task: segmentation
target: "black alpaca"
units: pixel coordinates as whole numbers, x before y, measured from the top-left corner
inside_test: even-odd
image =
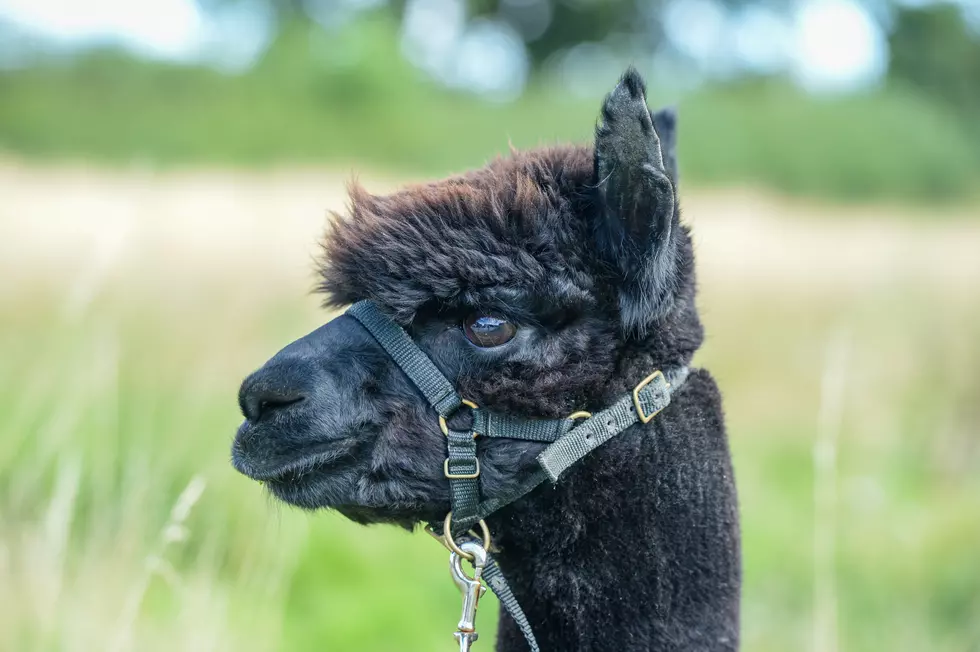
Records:
[[[465,175],[379,197],[354,186],[349,218],[334,220],[323,246],[322,289],[332,307],[369,298],[404,328],[463,396],[497,413],[554,420],[579,410],[602,411],[654,370],[683,369],[703,341],[696,307],[693,251],[687,229],[678,222],[673,113],[648,111],[642,78],[630,68],[605,101],[594,147],[562,147],[517,153]],[[719,392],[709,373],[694,368],[661,414],[618,435],[567,471],[556,484],[546,484],[488,518],[501,567],[527,615],[543,651],[736,650],[739,637],[740,556],[737,502]],[[359,523],[386,522],[412,527],[423,521],[440,521],[450,508],[449,481],[443,476],[446,445],[432,407],[359,322],[345,314],[285,348],[242,384],[240,400],[245,419],[233,446],[234,465],[283,500],[309,509],[334,508]],[[477,439],[481,493],[499,495],[531,471],[544,444],[508,439]],[[501,614],[498,651],[528,649],[512,619]]]

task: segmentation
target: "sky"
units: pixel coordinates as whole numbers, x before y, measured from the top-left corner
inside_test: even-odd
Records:
[[[49,38],[66,48],[105,43],[115,43],[141,54],[156,58],[180,61],[194,61],[205,57],[220,67],[239,68],[247,66],[260,54],[270,38],[268,22],[262,14],[244,3],[244,11],[227,11],[216,16],[206,16],[193,0],[0,0],[0,21],[6,21],[27,32]]]
[[[184,58],[197,46],[204,33],[204,21],[193,0],[93,0],[86,2],[71,0],[0,0],[0,17],[18,25],[62,41],[76,43],[99,41],[105,39],[117,40],[153,56],[172,58]]]
[[[794,16],[787,18],[759,9],[744,11],[735,18],[724,14],[712,0],[672,0],[667,13],[667,33],[673,35],[676,50],[722,72],[735,57],[764,72],[786,68],[801,86],[816,91],[844,91],[874,83],[885,71],[887,55],[884,36],[868,12],[852,0],[803,0]],[[270,37],[269,21],[258,11],[229,11],[216,17],[204,15],[192,0],[0,0],[0,20],[51,39],[67,48],[111,41],[150,57],[184,61],[204,59],[221,67],[232,69],[247,67],[262,52]],[[452,10],[460,0],[410,0],[409,10],[436,22],[416,26],[421,37],[412,50],[428,49],[418,55],[420,65],[443,69],[449,64],[462,81],[492,79],[495,72],[503,83],[527,71],[513,53],[523,45],[497,23],[473,21],[475,25],[460,24]],[[434,39],[433,35],[449,33],[452,38]],[[438,22],[450,19],[457,21],[448,27]],[[503,62],[495,71],[489,60]]]

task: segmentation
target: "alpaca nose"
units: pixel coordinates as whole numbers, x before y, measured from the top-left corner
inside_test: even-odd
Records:
[[[305,400],[308,394],[297,384],[290,382],[289,373],[282,373],[286,370],[274,367],[261,369],[250,376],[243,382],[239,394],[239,404],[242,412],[246,419],[254,423],[273,413],[281,411]]]
[[[277,411],[295,404],[305,399],[304,395],[289,391],[283,392],[275,390],[265,390],[247,394],[241,402],[241,408],[244,415],[249,421],[256,422],[273,411]]]

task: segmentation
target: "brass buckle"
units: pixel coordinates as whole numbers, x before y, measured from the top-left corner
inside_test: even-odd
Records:
[[[449,432],[448,425],[444,416],[440,415],[438,416],[440,428],[444,435],[448,436]],[[473,401],[466,399],[461,400],[462,405],[469,407],[474,410],[479,409],[479,406]],[[475,439],[478,433],[477,434],[474,430],[473,435]]]
[[[447,458],[444,462],[444,474],[446,478],[451,480],[456,479],[474,479],[479,477],[480,473],[480,468],[479,459],[475,459],[476,466],[475,467],[475,472],[471,474],[454,474],[449,472],[449,465],[450,459]]]
[[[633,390],[632,395],[634,406],[640,422],[645,424],[651,421],[663,408],[653,413],[648,415],[643,412],[639,396],[639,392],[645,387],[659,376],[666,381],[662,371],[657,370],[642,380]],[[670,387],[669,382],[666,387]]]

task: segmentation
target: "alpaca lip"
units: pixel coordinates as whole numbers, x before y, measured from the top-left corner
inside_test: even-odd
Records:
[[[341,515],[350,520],[361,525],[380,524],[392,524],[406,529],[410,531],[414,530],[415,525],[427,521],[438,520],[440,509],[426,510],[426,514],[420,513],[418,506],[413,505],[402,507],[382,507],[354,505],[334,506]]]
[[[363,525],[378,523],[394,524],[410,531],[420,522],[439,518],[438,514],[445,508],[434,508],[422,509],[416,504],[386,506],[357,504],[351,495],[342,490],[337,494],[336,489],[324,491],[323,483],[303,481],[304,474],[294,476],[290,475],[266,482],[266,487],[275,498],[289,504],[308,510],[316,510],[326,508],[333,509],[350,520]],[[322,480],[323,475],[313,474],[317,480]],[[346,483],[340,481],[341,486]]]
[[[354,437],[349,437],[323,442],[292,455],[284,461],[280,458],[269,462],[257,461],[242,448],[242,434],[252,434],[253,426],[249,427],[247,421],[240,429],[232,450],[232,463],[236,470],[248,477],[259,482],[284,483],[293,485],[302,484],[306,476],[332,468],[337,468],[344,459],[351,459],[351,451]]]

